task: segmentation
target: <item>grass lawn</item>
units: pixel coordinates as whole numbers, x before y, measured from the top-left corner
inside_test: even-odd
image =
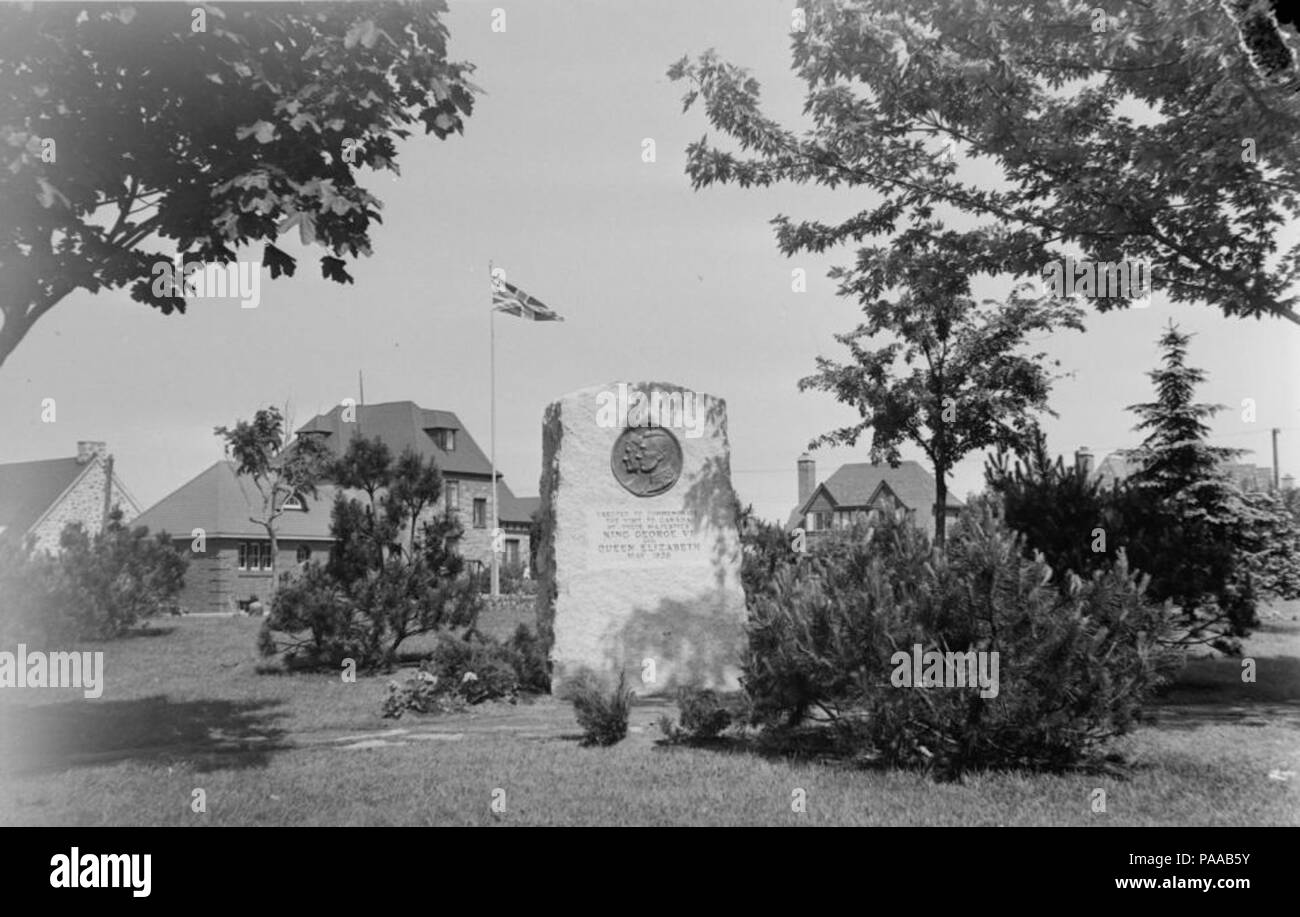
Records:
[[[660,746],[656,719],[672,705],[648,701],[634,708],[632,735],[613,749],[582,749],[570,707],[548,697],[513,706],[484,706],[464,715],[383,720],[378,713],[388,677],[361,677],[351,685],[336,676],[265,674],[253,647],[259,621],[241,617],[161,619],[156,633],[83,648],[105,651],[105,689],[100,699],[86,700],[80,690],[0,689],[0,824],[93,825],[683,824],[700,825],[1300,825],[1300,604],[1292,603],[1248,641],[1246,651],[1258,662],[1258,682],[1242,684],[1240,660],[1195,659],[1155,711],[1155,722],[1116,742],[1133,766],[1125,776],[994,773],[970,776],[961,784],[939,784],[917,773],[867,771],[765,758],[749,753]],[[1092,814],[1089,795],[1097,786],[1106,790],[1106,813]],[[207,813],[190,810],[193,790],[204,789]],[[791,811],[797,789],[805,792],[806,812]],[[506,803],[504,813],[492,812],[493,797]]]

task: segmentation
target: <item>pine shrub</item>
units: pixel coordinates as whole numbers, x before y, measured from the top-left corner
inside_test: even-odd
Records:
[[[751,606],[750,649],[745,678],[757,719],[776,735],[816,720],[843,755],[894,765],[930,767],[951,775],[978,768],[1059,769],[1074,766],[1097,754],[1105,741],[1132,728],[1144,700],[1172,671],[1178,658],[1158,645],[1170,628],[1169,611],[1143,599],[1143,583],[1122,557],[1085,579],[1069,573],[1062,589],[1042,556],[1025,557],[1022,538],[1009,530],[992,500],[976,500],[954,527],[944,553],[931,550],[927,537],[901,515],[875,514],[872,527],[832,533],[807,558],[784,566]],[[998,653],[997,696],[981,696],[980,687],[913,687],[899,682],[895,654],[917,647],[942,653]]]
[[[630,713],[634,698],[632,690],[626,686],[625,676],[622,672],[612,691],[603,690],[596,678],[588,673],[584,673],[568,683],[563,696],[573,703],[578,724],[583,731],[584,737],[581,743],[585,746],[611,746],[626,738]]]

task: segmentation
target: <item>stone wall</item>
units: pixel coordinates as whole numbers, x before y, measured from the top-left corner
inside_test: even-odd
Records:
[[[102,527],[105,504],[105,490],[108,468],[107,463],[100,458],[91,461],[69,491],[56,503],[48,514],[34,529],[38,550],[58,551],[61,531],[69,523],[80,522],[91,535],[97,534]],[[111,495],[111,504],[121,505],[125,521],[130,522],[138,513],[134,505],[116,486],[116,480]]]
[[[488,480],[467,479],[459,478],[460,499],[459,516],[464,529],[459,549],[466,562],[477,561],[490,566],[492,533],[491,510],[491,486]],[[519,532],[507,531],[504,536],[506,541],[518,539],[521,562],[527,563],[529,555],[529,534],[525,529]],[[485,527],[479,528],[474,527],[473,502],[476,498],[486,500]],[[441,504],[427,514],[431,517],[442,511]],[[502,562],[506,559],[503,553]]]

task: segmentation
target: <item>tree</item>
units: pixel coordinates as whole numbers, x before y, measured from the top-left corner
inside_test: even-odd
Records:
[[[744,70],[709,53],[673,64],[668,76],[686,82],[685,107],[701,99],[709,124],[736,142],[738,151],[723,149],[705,137],[688,147],[686,171],[696,189],[717,183],[747,187],[789,182],[874,192],[870,207],[829,223],[779,215],[773,220],[780,249],[786,256],[887,237],[893,248],[913,248],[942,231],[936,213],[976,223],[952,268],[957,273],[1035,275],[1076,247],[1091,261],[1145,260],[1152,266],[1154,285],[1175,302],[1207,302],[1229,316],[1282,316],[1300,324],[1294,287],[1300,279],[1300,245],[1276,259],[1279,232],[1300,214],[1300,92],[1261,76],[1241,47],[1237,24],[1219,0],[1153,0],[1138,4],[1005,0],[818,0],[802,4],[807,26],[792,36],[794,69],[808,87],[805,109],[812,125],[799,134],[762,113],[759,83]],[[881,244],[860,247],[854,267],[831,271],[843,284],[872,298],[899,282],[898,268]],[[949,148],[994,164],[998,181],[967,182]],[[1127,298],[1096,298],[1098,310],[1125,306]]]
[[[911,262],[900,269],[909,287],[893,300],[868,297],[868,290],[860,290],[866,322],[835,339],[849,347],[853,362],[842,364],[819,356],[817,373],[799,381],[800,390],[821,389],[858,410],[861,421],[820,436],[809,445],[854,445],[867,428],[872,431],[871,461],[899,465],[899,446],[908,440],[919,446],[929,459],[935,473],[935,543],[944,545],[946,526],[947,476],[957,461],[971,451],[992,447],[1018,448],[1034,428],[1032,413],[1046,410],[1052,378],[1045,368],[1043,352],[1028,356],[1017,353],[1030,334],[1062,327],[1082,330],[1080,310],[1067,302],[1023,297],[1024,287],[1016,288],[1006,302],[977,304],[968,297],[969,280],[953,271],[947,248],[909,254]],[[897,340],[870,350],[863,341],[889,333]],[[897,252],[891,258],[909,257]]]
[[[1114,562],[1119,545],[1114,527],[1107,533],[1107,510],[1110,491],[1103,490],[1100,480],[1075,464],[1068,466],[1059,455],[1054,461],[1049,455],[1045,434],[1036,429],[1031,440],[1012,463],[1006,451],[1000,451],[985,461],[985,477],[988,490],[1000,497],[1003,515],[1009,527],[1024,536],[1027,551],[1041,553],[1052,568],[1058,585],[1068,585],[1067,572],[1084,578]]]
[[[1255,604],[1259,590],[1248,574],[1243,550],[1255,527],[1243,495],[1229,480],[1223,465],[1242,454],[1242,450],[1209,445],[1209,420],[1224,406],[1194,402],[1195,387],[1206,379],[1204,371],[1185,365],[1190,335],[1180,332],[1172,321],[1159,340],[1163,365],[1148,374],[1155,386],[1156,400],[1127,407],[1141,419],[1134,430],[1148,432],[1135,454],[1139,468],[1128,480],[1119,510],[1135,566],[1152,573],[1151,594],[1161,599],[1170,598],[1181,608],[1192,637],[1204,637],[1228,651],[1236,650],[1231,638],[1246,635],[1248,626],[1256,623]]]
[[[464,530],[450,509],[429,519],[425,511],[435,506],[441,494],[442,478],[434,459],[425,460],[409,447],[395,460],[383,440],[356,436],[327,473],[338,487],[331,518],[332,549],[326,566],[309,565],[303,576],[278,591],[258,642],[265,655],[280,653],[309,665],[335,665],[348,656],[364,667],[391,666],[402,643],[409,637],[447,626],[473,627],[480,601],[469,580],[460,577],[464,565],[457,549]]]
[[[238,421],[233,428],[218,427],[213,431],[225,441],[225,452],[235,460],[237,474],[249,477],[261,497],[260,515],[249,516],[249,521],[265,528],[270,544],[272,582],[274,582],[278,553],[277,523],[291,500],[300,500],[304,511],[309,511],[308,499],[317,496],[317,488],[327,468],[329,454],[326,446],[313,436],[292,440],[280,409],[273,407],[257,411],[252,421]]]
[[[70,641],[114,638],[173,603],[183,588],[189,558],[174,548],[170,536],[162,532],[150,537],[147,527],[128,527],[120,507],[113,507],[106,525],[92,537],[80,523],[70,523],[61,531],[59,553],[36,551],[34,538],[22,545],[15,539],[0,539],[0,639],[37,645],[66,646]]]
[[[1222,465],[1243,454],[1243,450],[1212,446],[1206,441],[1210,430],[1207,421],[1225,407],[1194,402],[1195,387],[1206,379],[1205,371],[1185,365],[1190,335],[1183,333],[1171,322],[1158,342],[1163,354],[1163,366],[1148,373],[1156,389],[1156,401],[1127,406],[1140,420],[1135,431],[1148,431],[1136,454],[1140,467],[1130,480],[1136,486],[1153,488],[1160,497],[1167,498],[1199,492],[1212,500],[1226,490],[1228,484]]]
[[[397,172],[396,143],[416,121],[441,140],[462,129],[478,89],[466,79],[473,66],[447,61],[444,1],[381,3],[261,4],[4,4],[0,14],[0,210],[6,215],[0,233],[0,365],[39,318],[73,291],[130,288],[132,299],[169,314],[186,311],[185,297],[156,282],[155,267],[185,252],[205,262],[230,263],[241,246],[263,241],[261,263],[275,277],[295,274],[296,259],[275,244],[281,234],[297,226],[302,243],[322,245],[321,274],[338,283],[352,283],[344,259],[371,254],[370,223],[379,219],[380,200],[357,183],[359,167]]]

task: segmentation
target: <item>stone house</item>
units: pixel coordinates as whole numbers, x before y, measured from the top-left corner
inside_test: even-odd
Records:
[[[932,475],[916,461],[904,461],[895,469],[886,464],[854,463],[843,465],[824,482],[817,484],[815,461],[806,454],[797,460],[798,503],[789,516],[787,531],[802,527],[812,540],[831,529],[848,527],[874,509],[905,509],[914,523],[933,537],[935,530],[936,482]],[[944,510],[948,520],[955,519],[965,504],[949,493]]]
[[[185,612],[226,612],[248,607],[255,601],[267,604],[274,590],[270,545],[265,529],[249,519],[261,515],[261,496],[251,480],[237,475],[232,461],[219,461],[145,512],[138,522],[170,533],[178,550],[188,552],[191,561],[184,591],[177,601]],[[487,568],[491,554],[490,501],[491,464],[453,412],[426,410],[408,401],[373,405],[341,406],[311,419],[296,431],[298,437],[319,436],[334,455],[341,455],[352,436],[380,437],[398,457],[408,446],[424,457],[433,456],[443,474],[443,497],[424,516],[439,514],[447,504],[460,515],[464,529],[459,550],[471,568]],[[324,562],[331,546],[330,515],[337,488],[327,483],[319,486],[317,496],[292,502],[277,523],[276,575],[294,571],[312,560]],[[503,563],[528,563],[530,517],[537,501],[517,499],[498,474],[499,524],[503,531]],[[196,541],[196,530],[202,530],[202,541]]]
[[[1104,488],[1127,478],[1139,470],[1138,449],[1119,449],[1109,454],[1093,469],[1092,453],[1085,447],[1075,452],[1076,466],[1086,467],[1090,476],[1096,478]],[[1234,486],[1245,492],[1259,491],[1266,492],[1274,490],[1272,468],[1241,462],[1225,462],[1220,464],[1220,469]]]
[[[492,473],[491,462],[453,412],[422,408],[409,400],[369,405],[338,406],[310,420],[295,432],[300,437],[319,437],[334,455],[342,455],[353,436],[382,439],[395,458],[408,448],[425,458],[433,457],[443,476],[444,494],[438,505],[427,512],[431,515],[438,514],[448,505],[461,515],[465,531],[459,550],[470,566],[485,567],[490,563],[492,528],[489,524]],[[540,498],[517,499],[498,471],[498,525],[503,529],[503,564],[526,564],[530,559],[530,517],[540,503]]]
[[[38,550],[58,552],[61,532],[68,523],[79,522],[93,536],[102,529],[115,505],[123,511],[124,521],[133,522],[140,513],[140,506],[124,485],[115,470],[113,456],[108,453],[106,443],[99,441],[78,441],[76,456],[45,460],[0,464],[0,538],[25,540],[32,537]]]

